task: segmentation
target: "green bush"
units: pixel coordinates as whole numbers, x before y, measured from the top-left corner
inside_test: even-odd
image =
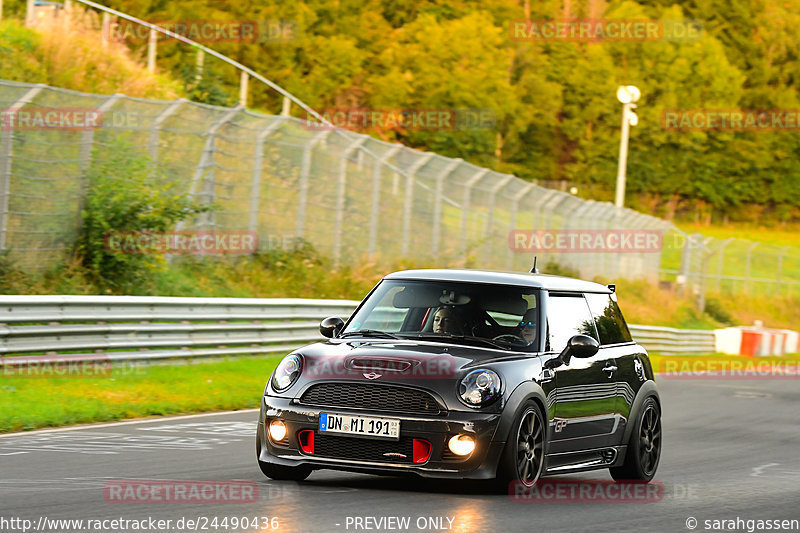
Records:
[[[178,222],[198,213],[212,209],[193,202],[175,189],[175,184],[164,178],[148,158],[138,153],[125,143],[118,141],[103,149],[103,154],[96,154],[86,177],[88,190],[84,207],[81,212],[82,224],[76,247],[76,255],[86,271],[89,279],[99,290],[109,293],[145,292],[152,283],[154,273],[163,269],[166,263],[163,253],[151,250],[142,250],[138,253],[130,253],[130,250],[119,251],[119,246],[110,245],[112,237],[127,237],[171,231]]]
[[[716,298],[707,298],[705,302],[705,313],[722,324],[733,324],[733,317],[720,300]]]

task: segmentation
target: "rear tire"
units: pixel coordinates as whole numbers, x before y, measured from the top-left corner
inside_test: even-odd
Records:
[[[655,399],[651,396],[644,401],[628,443],[624,463],[619,467],[614,467],[609,469],[612,479],[619,481],[641,481],[648,482],[653,479],[660,460],[662,439],[661,424],[661,415],[659,406]]]
[[[515,418],[500,460],[495,484],[498,490],[510,491],[512,483],[519,483],[528,488],[533,487],[539,479],[543,471],[545,452],[546,428],[540,407],[535,402],[527,402],[521,409]]]

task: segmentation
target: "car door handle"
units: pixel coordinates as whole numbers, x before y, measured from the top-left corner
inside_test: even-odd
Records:
[[[618,367],[614,365],[608,365],[602,369],[605,372],[609,372],[609,373],[608,377],[611,378],[614,372],[617,371]]]
[[[555,372],[551,369],[546,368],[542,370],[540,380],[541,383],[547,382],[552,380],[555,376]]]

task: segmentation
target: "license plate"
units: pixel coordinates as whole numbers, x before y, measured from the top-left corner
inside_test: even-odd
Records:
[[[319,432],[333,433],[352,436],[393,440],[399,440],[400,424],[401,420],[358,416],[320,413]]]

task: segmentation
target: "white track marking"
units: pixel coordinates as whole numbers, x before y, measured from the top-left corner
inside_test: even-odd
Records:
[[[163,417],[151,417],[126,421],[107,423],[89,424],[59,428],[53,428],[4,434],[0,434],[0,439],[5,438],[50,433],[63,432],[121,426],[149,423],[155,423],[163,421],[178,420],[183,420],[202,417],[206,417],[226,415],[240,413],[249,413],[258,412],[260,409],[245,409],[240,410],[182,415]]]

